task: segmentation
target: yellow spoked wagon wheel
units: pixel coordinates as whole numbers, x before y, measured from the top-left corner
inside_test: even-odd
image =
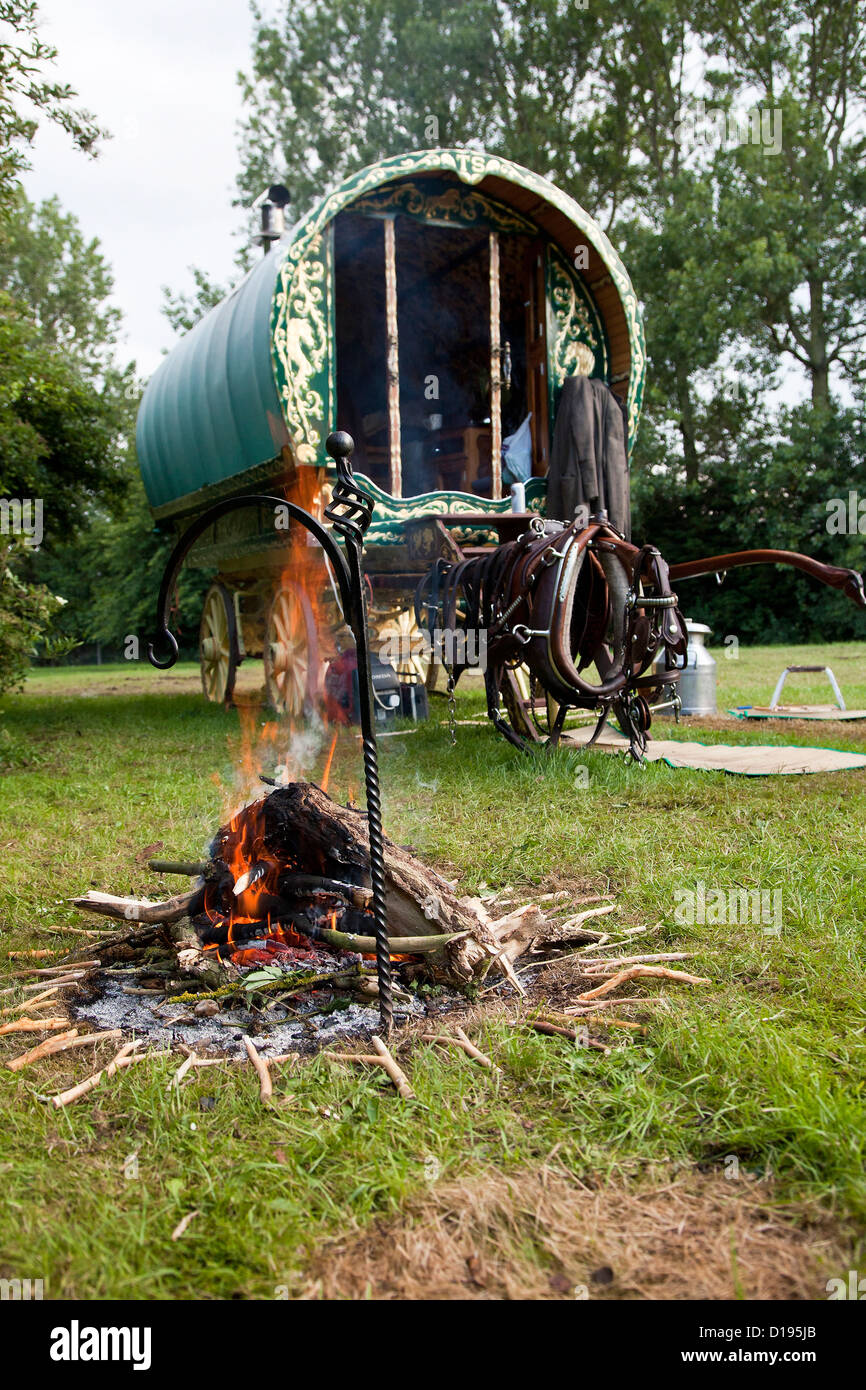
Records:
[[[540,743],[545,741],[553,727],[559,707],[558,703],[549,693],[542,691],[538,683],[534,683],[527,667],[521,664],[506,669],[502,689],[502,698],[512,726],[518,734],[530,742]]]
[[[303,590],[290,583],[284,583],[276,593],[268,615],[264,649],[264,664],[268,698],[273,707],[290,718],[299,720],[309,715],[320,695],[322,675],[317,626],[310,602]]]
[[[209,701],[217,703],[229,703],[233,694],[238,662],[235,609],[231,593],[224,585],[217,583],[211,587],[206,596],[200,625],[199,644],[200,666],[203,691]]]
[[[522,738],[534,743],[541,742],[541,735],[532,714],[534,703],[531,678],[528,670],[523,664],[505,668],[501,691],[504,706],[512,727]]]
[[[416,680],[423,684],[426,679],[429,662],[425,652],[422,634],[411,608],[407,608],[387,618],[379,625],[375,645],[383,660],[388,660],[402,680]]]

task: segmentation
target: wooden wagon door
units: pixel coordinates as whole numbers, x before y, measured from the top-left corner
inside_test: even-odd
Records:
[[[527,408],[531,413],[533,475],[547,475],[549,464],[548,355],[547,338],[546,261],[544,242],[539,239],[533,243],[528,253],[527,274],[528,297],[526,302]]]

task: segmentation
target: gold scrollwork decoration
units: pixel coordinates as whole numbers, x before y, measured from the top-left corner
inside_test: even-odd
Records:
[[[318,464],[326,413],[324,394],[315,381],[323,372],[330,373],[330,326],[328,310],[328,266],[319,235],[309,245],[308,253],[298,259],[293,277],[286,288],[281,287],[276,296],[277,319],[273,331],[273,343],[280,365],[278,384],[296,460],[300,464]]]
[[[552,253],[549,266],[551,303],[555,320],[554,341],[552,345],[552,372],[555,386],[560,387],[567,376],[579,373],[589,375],[595,369],[605,376],[607,367],[605,347],[602,336],[592,319],[587,301],[581,294],[575,280],[558,255]],[[588,362],[592,363],[587,372]]]
[[[415,183],[408,182],[377,189],[351,202],[351,211],[365,213],[402,212],[411,217],[430,221],[443,222],[463,227],[488,226],[501,233],[531,234],[536,230],[531,223],[514,211],[474,190],[468,190],[458,185],[439,188],[429,192]]]

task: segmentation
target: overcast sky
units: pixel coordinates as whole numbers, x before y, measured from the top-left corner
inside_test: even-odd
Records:
[[[58,49],[57,76],[79,91],[79,104],[91,110],[112,135],[95,161],[76,152],[63,132],[43,124],[31,154],[32,172],[25,177],[25,187],[32,200],[57,194],[65,208],[76,214],[86,235],[98,237],[115,276],[115,299],[125,315],[125,356],[136,359],[140,373],[149,375],[175,337],[160,311],[162,284],[177,289],[192,287],[187,267],[196,264],[224,283],[234,272],[235,236],[242,220],[240,210],[231,206],[238,163],[236,129],[242,111],[236,73],[248,65],[252,24],[247,0],[146,0],[140,5],[117,0],[39,0],[43,37]]]

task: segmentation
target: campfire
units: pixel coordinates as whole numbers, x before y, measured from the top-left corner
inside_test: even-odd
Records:
[[[310,1008],[360,1005],[356,1031],[371,1033],[377,1022],[370,1009],[378,997],[367,814],[354,807],[341,805],[314,783],[296,782],[275,789],[239,810],[214,836],[207,859],[197,863],[150,860],[153,870],[195,878],[192,888],[160,903],[91,891],[74,901],[79,908],[125,921],[127,930],[99,947],[101,961],[136,973],[135,993],[153,991],[159,1014],[173,1029],[179,1020],[195,1025],[224,1011],[240,1031],[250,1023],[249,1007],[257,1004],[253,1019],[261,1036],[286,1019],[286,1006],[309,1018]],[[389,957],[394,978],[395,1016],[404,1020],[424,1010],[418,987],[427,983],[444,987],[446,1002],[459,1003],[469,987],[499,977],[519,994],[525,993],[514,964],[530,950],[540,960],[555,952],[597,941],[602,934],[585,926],[586,919],[616,910],[613,903],[598,898],[569,920],[546,915],[540,904],[524,904],[495,918],[479,898],[459,897],[454,886],[410,851],[383,838]],[[246,1019],[236,1013],[238,1003],[247,1007]],[[143,953],[150,964],[134,964]],[[181,1013],[166,1014],[177,1003]]]
[[[193,863],[151,859],[150,868],[163,874],[184,874],[197,880],[191,889],[160,903],[93,892],[75,900],[76,906],[131,923],[130,941],[153,940],[155,927],[174,944],[179,970],[212,985],[217,979],[228,985],[247,968],[273,964],[288,969],[298,965],[361,964],[376,955],[367,814],[351,806],[341,806],[314,783],[296,782],[275,789],[241,809],[214,835],[207,861]],[[458,897],[453,884],[385,837],[384,855],[390,958],[402,967],[403,981],[425,978],[464,986],[493,965],[514,979],[512,962],[545,925],[539,909],[523,909],[494,924],[479,900]]]

